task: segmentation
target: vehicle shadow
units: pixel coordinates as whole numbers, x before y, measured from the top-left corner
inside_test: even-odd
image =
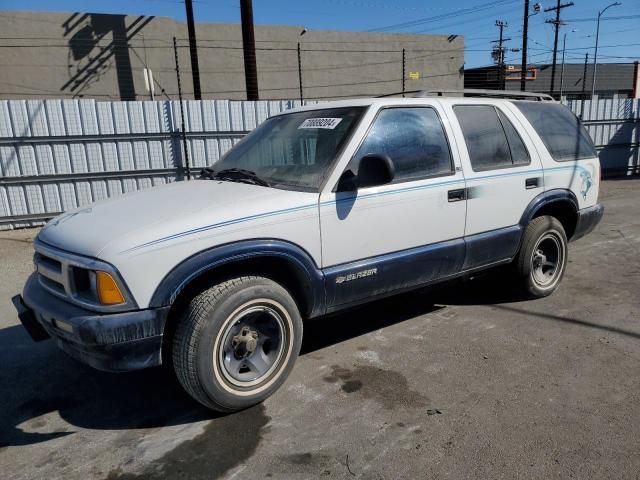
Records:
[[[34,444],[67,435],[72,432],[64,431],[43,434],[28,432],[43,426],[39,417],[55,411],[70,425],[81,428],[103,430],[142,429],[184,424],[219,417],[200,405],[183,391],[170,369],[164,367],[128,373],[111,373],[98,371],[74,361],[58,350],[53,341],[34,343],[21,325],[0,330],[0,382],[6,390],[0,398],[0,447]],[[339,314],[308,322],[306,326],[302,350],[303,355],[365,334],[369,332],[437,310],[422,294],[410,293],[383,300]]]
[[[85,429],[108,430],[145,429],[184,424],[213,419],[224,423],[225,419],[194,402],[181,388],[170,369],[165,367],[135,372],[115,374],[97,371],[76,362],[57,349],[53,341],[34,343],[20,325],[0,330],[0,384],[4,386],[3,393],[0,397],[0,447],[35,444],[68,435],[74,432],[29,433],[45,424],[39,417],[54,412],[72,426]],[[301,354],[305,354],[361,336],[373,331],[442,309],[447,305],[498,305],[502,303],[514,303],[525,299],[500,279],[500,275],[493,275],[490,281],[452,282],[436,289],[420,290],[381,300],[337,314],[307,322]],[[565,318],[549,318],[549,320],[570,322],[598,328],[603,327]],[[234,416],[241,419],[244,411]],[[529,313],[525,309],[513,313]]]

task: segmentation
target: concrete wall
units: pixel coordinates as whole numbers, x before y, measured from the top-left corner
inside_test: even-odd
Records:
[[[192,86],[186,24],[162,17],[110,15],[80,13],[58,14],[51,13],[3,12],[0,18],[0,99],[51,98],[94,98],[100,100],[135,100],[148,99],[144,84],[143,70],[146,64],[153,70],[156,86],[156,95],[159,99],[178,98],[172,37],[178,38],[183,94],[192,99]],[[444,35],[406,35],[375,33],[312,31],[300,36],[303,27],[256,26],[258,76],[261,99],[299,98],[297,42],[301,43],[304,99],[383,94],[402,90],[402,48],[406,50],[405,82],[407,90],[437,88],[463,88],[464,37],[448,37]],[[196,25],[198,42],[203,98],[246,99],[240,24],[201,24]],[[419,80],[409,79],[409,72],[419,72]]]

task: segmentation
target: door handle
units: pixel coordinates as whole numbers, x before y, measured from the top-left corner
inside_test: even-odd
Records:
[[[454,202],[461,201],[466,199],[466,190],[467,189],[464,188],[460,189],[448,190],[448,202]]]
[[[525,181],[525,188],[528,189],[538,188],[540,185],[540,181],[539,177],[533,177],[531,178],[527,178]]]

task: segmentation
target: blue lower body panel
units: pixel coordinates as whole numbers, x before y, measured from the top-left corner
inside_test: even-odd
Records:
[[[465,237],[466,250],[463,268],[464,271],[473,269],[498,262],[506,258],[512,258],[516,253],[518,249],[522,233],[522,228],[518,225],[473,235]]]
[[[578,211],[578,216],[575,230],[571,238],[572,241],[580,238],[592,232],[601,220],[604,214],[604,206],[600,203],[595,205]]]
[[[332,312],[355,304],[429,284],[508,261],[517,253],[523,229],[517,225],[470,236],[361,260],[356,262],[334,266],[324,270],[327,305],[327,311]]]
[[[374,298],[392,291],[400,291],[428,283],[442,277],[450,276],[461,270],[465,255],[465,244],[463,239],[457,239],[427,246],[415,248],[331,267],[324,271],[328,307],[330,311],[344,305],[356,303],[361,300]]]

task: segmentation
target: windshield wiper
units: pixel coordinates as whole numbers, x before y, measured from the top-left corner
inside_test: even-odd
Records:
[[[268,187],[271,185],[266,181],[257,176],[255,172],[243,169],[233,168],[225,169],[218,171],[216,171],[209,167],[203,169],[201,172],[201,178],[216,180],[222,180],[240,182]]]

